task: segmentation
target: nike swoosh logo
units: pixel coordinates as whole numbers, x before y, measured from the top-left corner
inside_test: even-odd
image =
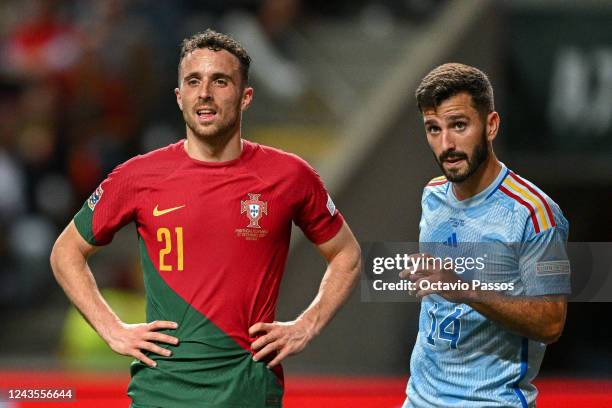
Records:
[[[159,210],[157,204],[153,211],[153,215],[154,217],[158,217],[164,215],[182,208],[186,206],[184,205],[180,206],[166,209],[162,210]]]

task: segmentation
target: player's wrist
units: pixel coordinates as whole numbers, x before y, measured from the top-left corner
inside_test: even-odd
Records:
[[[307,340],[309,341],[320,333],[320,329],[317,325],[317,319],[314,317],[307,314],[304,314],[296,319],[296,324],[300,325],[303,329],[306,335]]]
[[[118,340],[121,336],[119,333],[125,329],[125,324],[121,320],[117,318],[113,318],[104,323],[100,325],[100,329],[97,330],[100,335],[105,342],[110,345]]]
[[[473,304],[489,300],[491,300],[491,297],[495,295],[490,292],[477,289],[470,289],[472,290],[465,291],[464,298],[461,303]]]
[[[479,296],[476,290],[469,289],[471,290],[465,290],[460,292],[459,295],[459,302],[462,303],[468,304],[477,300]]]

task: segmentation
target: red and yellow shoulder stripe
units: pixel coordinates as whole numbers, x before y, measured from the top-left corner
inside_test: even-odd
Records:
[[[433,186],[442,185],[448,182],[448,181],[445,176],[439,176],[430,180],[426,186],[427,187]]]
[[[529,210],[530,215],[536,234],[540,232],[556,226],[556,223],[549,204],[539,191],[513,172],[511,170],[499,188],[502,192],[514,199]]]

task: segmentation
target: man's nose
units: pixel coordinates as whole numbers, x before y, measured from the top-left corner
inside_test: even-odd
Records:
[[[203,100],[212,100],[213,96],[211,90],[211,83],[207,81],[204,81],[201,85],[199,91],[198,97]]]
[[[455,145],[455,141],[454,136],[452,136],[451,132],[447,131],[442,131],[441,138],[442,146],[442,150],[444,151],[455,150],[456,146]]]

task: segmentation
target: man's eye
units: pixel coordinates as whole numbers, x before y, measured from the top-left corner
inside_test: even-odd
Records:
[[[199,81],[197,79],[193,78],[193,79],[188,80],[187,84],[190,86],[194,86],[198,85]]]
[[[454,128],[458,130],[462,130],[466,128],[466,124],[463,122],[457,122],[454,124]]]
[[[218,78],[220,79],[216,79],[215,82],[218,85],[223,86],[227,85],[227,80],[222,78]]]
[[[438,133],[440,129],[439,127],[435,126],[430,126],[426,128],[427,133]]]

